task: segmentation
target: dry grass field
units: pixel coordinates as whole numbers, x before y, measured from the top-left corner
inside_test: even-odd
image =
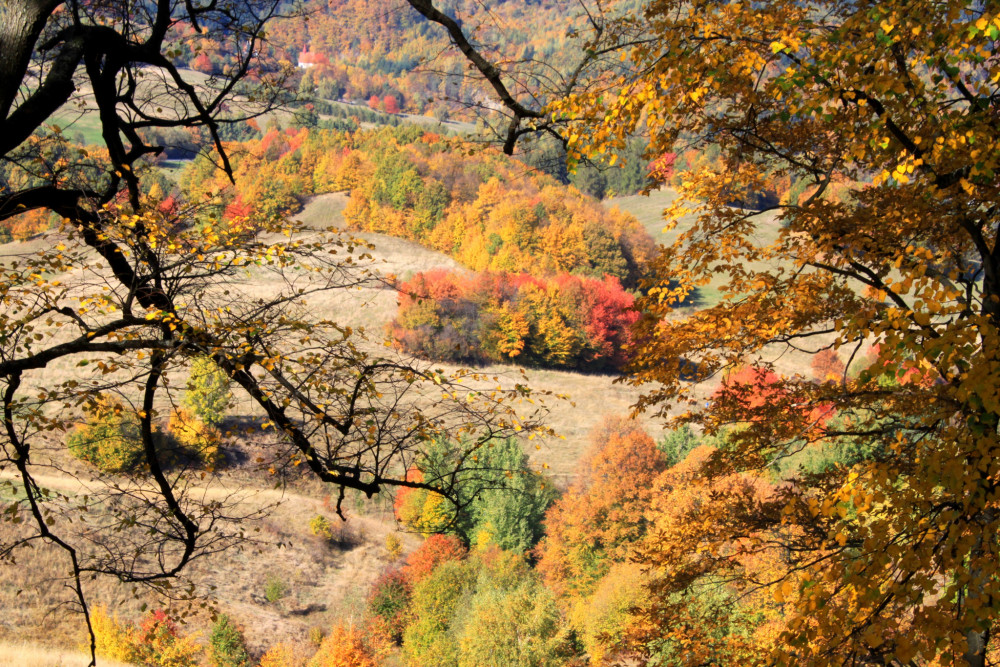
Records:
[[[385,505],[350,500],[350,517],[339,544],[329,544],[309,534],[308,521],[318,513],[335,518],[323,498],[330,492],[317,482],[292,477],[284,488],[274,488],[275,478],[250,464],[263,445],[251,437],[234,445],[228,453],[231,461],[241,461],[206,479],[198,492],[222,497],[238,490],[247,510],[267,508],[267,517],[246,526],[254,540],[246,546],[195,562],[186,574],[206,600],[244,626],[251,647],[257,652],[278,641],[291,640],[306,648],[308,631],[360,615],[369,586],[391,562],[385,544],[386,536],[399,530]],[[66,582],[66,562],[60,553],[45,547],[20,550],[16,564],[0,563],[0,607],[6,611],[0,620],[0,665],[85,665],[78,651],[83,635]],[[614,377],[528,368],[524,376],[534,390],[567,395],[566,399],[547,398],[550,425],[562,436],[524,444],[535,465],[546,465],[560,487],[568,484],[589,445],[587,434],[607,414],[626,414],[639,395],[639,389],[615,382]],[[387,324],[396,313],[396,293],[390,287],[378,286],[333,293],[311,300],[305,305],[315,315],[366,331],[373,349],[379,345]],[[373,246],[366,267],[384,274],[402,277],[435,268],[462,269],[453,259],[411,242],[376,234],[359,235]],[[164,604],[146,591],[136,591],[103,578],[86,584],[93,600],[128,619],[138,619],[143,602],[153,607]],[[346,195],[328,194],[312,198],[299,215],[306,236],[328,226],[341,226]],[[69,473],[86,476],[84,466],[67,455],[60,442],[52,442],[51,455],[58,466],[38,481],[71,497],[89,492]],[[660,214],[673,195],[668,191],[649,196],[621,198],[608,203],[633,213],[660,241],[671,240],[661,232]],[[276,289],[264,273],[250,272],[238,286],[250,298],[265,296]],[[0,247],[0,264],[15,254],[34,253],[52,241],[35,239]],[[520,368],[499,365],[478,369],[508,385],[522,380]],[[780,368],[787,373],[808,373],[808,357],[800,354],[781,357]],[[67,360],[30,379],[40,385],[74,369],[75,360]],[[280,581],[287,594],[276,602],[267,602],[263,592],[269,582]],[[640,417],[655,439],[663,433],[663,425],[647,417]],[[14,536],[17,527],[7,522],[0,523],[0,543]],[[412,535],[401,535],[405,552],[415,548],[420,538]],[[191,624],[207,627],[208,613],[200,610]],[[252,415],[246,403],[235,406],[234,414]],[[698,389],[706,399],[715,387],[711,382]]]
[[[82,651],[44,647],[33,644],[19,642],[5,644],[0,642],[0,667],[84,667],[89,664],[89,656]],[[99,661],[100,667],[127,667],[122,663],[110,660],[103,659]]]
[[[606,201],[607,206],[614,207],[631,214],[643,225],[657,243],[668,245],[673,244],[683,232],[689,229],[694,220],[693,214],[682,218],[674,229],[666,230],[662,212],[677,198],[677,192],[666,188],[646,195],[635,195],[613,198]],[[776,240],[780,227],[773,212],[757,216],[756,244],[760,246],[769,245]],[[698,308],[709,307],[719,302],[722,296],[721,288],[726,281],[720,274],[707,285],[698,289],[693,302],[694,306]],[[752,263],[751,268],[761,270],[774,268],[763,263]]]
[[[310,628],[328,629],[335,621],[359,619],[370,584],[394,561],[385,546],[388,534],[398,534],[405,555],[419,544],[419,537],[399,532],[389,512],[349,496],[346,525],[336,520],[321,485],[294,481],[284,489],[264,488],[266,476],[252,470],[235,470],[210,478],[196,492],[210,499],[230,498],[236,492],[241,506],[250,511],[265,508],[267,517],[242,525],[250,538],[244,545],[194,562],[185,573],[185,582],[191,582],[212,608],[228,614],[245,629],[250,648],[259,653],[278,640],[305,644]],[[63,552],[45,545],[19,550],[16,563],[0,565],[0,607],[6,611],[0,624],[0,665],[48,664],[17,657],[35,646],[57,646],[69,650],[82,645],[84,636],[67,583],[68,562]],[[187,611],[186,603],[171,604],[145,590],[135,590],[106,578],[98,578],[85,584],[93,605],[104,607],[129,621],[141,618],[141,605]],[[39,475],[38,483],[71,498],[94,492],[97,482],[84,483],[64,475]],[[308,523],[317,513],[329,517],[334,525],[334,542],[310,535]],[[210,626],[209,610],[196,607],[184,631]],[[17,527],[5,521],[0,524],[0,543],[15,538]],[[269,584],[285,589],[283,597],[270,603],[264,595]]]

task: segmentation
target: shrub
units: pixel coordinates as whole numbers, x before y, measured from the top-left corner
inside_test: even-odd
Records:
[[[119,402],[106,396],[100,396],[87,411],[86,422],[75,429],[67,438],[67,446],[74,455],[105,472],[120,472],[133,469],[143,460],[144,454],[140,434],[140,423],[138,415],[133,410]]]
[[[287,585],[281,578],[275,575],[269,575],[265,581],[264,596],[269,603],[273,604],[287,595]]]
[[[91,612],[90,619],[96,644],[97,655],[112,660],[125,663],[132,663],[137,660],[136,637],[136,629],[132,625],[119,622],[118,618],[109,616],[105,607],[97,607]]]
[[[210,662],[213,667],[250,667],[250,657],[247,650],[243,634],[227,615],[221,614],[213,625],[209,639],[210,655]]]
[[[326,635],[325,631],[321,628],[317,626],[309,628],[308,637],[310,643],[317,647],[321,645]]]
[[[269,648],[258,663],[258,667],[300,667],[303,661],[299,659],[294,650],[289,644],[279,643]]]
[[[174,622],[162,611],[158,610],[149,614],[142,622],[137,633],[136,654],[138,659],[136,662],[144,667],[198,667],[202,656],[202,648],[197,644],[195,636],[181,636]]]
[[[378,667],[379,663],[374,651],[366,644],[363,632],[352,626],[337,625],[323,641],[318,651],[308,663],[308,667]]]
[[[374,584],[368,597],[367,606],[371,615],[380,619],[394,641],[400,641],[408,619],[408,614],[411,596],[411,589],[410,584],[401,569],[393,569],[384,573]]]
[[[316,515],[309,521],[309,530],[313,535],[326,540],[331,540],[333,536],[333,529],[329,520],[324,515]]]
[[[429,490],[404,488],[398,491],[394,504],[397,519],[407,527],[426,536],[447,530],[451,527],[453,517],[451,504],[441,495]]]
[[[168,432],[181,447],[184,451],[198,460],[210,470],[214,469],[219,457],[219,443],[221,439],[221,433],[216,429],[207,425],[191,412],[185,409],[179,409],[171,412],[168,424]]]
[[[194,359],[191,365],[191,371],[182,405],[208,426],[214,427],[221,423],[232,399],[229,377],[215,363],[210,357],[202,356]]]
[[[393,533],[386,534],[385,544],[387,552],[390,558],[395,561],[401,556],[403,547],[402,543],[398,536]]]

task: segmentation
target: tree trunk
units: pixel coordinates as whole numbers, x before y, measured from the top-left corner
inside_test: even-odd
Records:
[[[56,7],[62,4],[63,0],[4,0],[0,5],[0,133],[18,94],[30,61],[31,55],[46,22]]]

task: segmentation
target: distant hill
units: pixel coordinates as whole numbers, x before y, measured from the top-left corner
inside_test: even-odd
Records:
[[[408,111],[443,118],[460,114],[463,105],[491,108],[490,96],[479,80],[468,76],[468,63],[461,54],[450,49],[444,29],[424,19],[404,0],[306,0],[300,4],[288,2],[289,18],[272,22],[261,55],[271,68],[289,64],[302,70],[299,92],[319,99],[369,104],[386,112]],[[505,71],[518,70],[525,87],[518,92],[531,96],[542,80],[558,80],[561,72],[567,75],[579,59],[588,32],[584,8],[575,0],[504,0],[485,3],[474,0],[442,0],[436,6],[457,19],[482,52]],[[173,28],[174,45],[181,63],[204,73],[221,72],[231,65],[230,52],[237,45],[230,39],[213,39],[182,23]],[[603,5],[605,15],[639,11],[641,0],[613,0]]]
[[[445,116],[456,112],[457,107],[441,102],[445,98],[471,104],[488,105],[488,97],[478,80],[467,77],[468,63],[459,53],[447,50],[449,42],[442,28],[425,20],[403,0],[306,0],[305,17],[276,22],[269,35],[272,49],[304,69],[302,92],[310,92],[310,87],[323,98],[371,102],[373,106]],[[468,0],[439,2],[440,8],[459,19],[465,28],[483,45],[503,44],[502,51],[487,47],[486,52],[497,61],[522,68],[535,59],[560,67],[574,61],[580,51],[581,39],[570,37],[568,28],[584,20],[579,3],[572,0],[514,0],[485,3]]]

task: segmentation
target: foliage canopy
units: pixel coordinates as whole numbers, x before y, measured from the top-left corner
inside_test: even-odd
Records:
[[[1000,366],[997,362],[1000,292],[996,172],[1000,149],[995,117],[998,102],[1000,18],[989,2],[722,2],[656,0],[644,14],[655,40],[629,50],[633,72],[615,82],[616,95],[570,95],[551,110],[578,123],[567,140],[581,153],[621,146],[636,130],[648,133],[652,155],[673,151],[680,142],[720,146],[723,169],[690,173],[667,219],[693,213],[697,222],[654,262],[657,275],[642,306],[650,313],[636,356],[633,381],[656,383],[639,405],[663,415],[674,409],[712,435],[731,425],[726,446],[705,458],[703,473],[731,503],[693,504],[687,517],[705,528],[691,531],[681,517],[645,555],[657,574],[650,615],[660,627],[678,628],[695,617],[709,620],[723,609],[710,605],[695,610],[681,594],[696,581],[733,581],[746,590],[769,590],[785,618],[778,641],[757,647],[745,661],[789,664],[925,664],[933,660],[985,665],[996,609]],[[707,410],[696,404],[683,370],[697,363],[697,380],[756,362],[767,372],[776,349],[818,350],[831,346],[854,360],[874,348],[869,369],[819,382],[784,377],[768,387],[768,400],[756,400],[739,390],[717,395]],[[871,455],[809,475],[793,476],[769,493],[732,475],[763,476],[767,468],[807,447],[834,447],[861,439]],[[685,297],[719,273],[726,277],[723,302],[683,318],[673,314]],[[760,216],[753,195],[781,176],[808,186],[796,201],[775,202]],[[747,558],[777,558],[770,577],[753,578]],[[850,183],[851,197],[828,197],[828,189]],[[760,243],[761,230],[778,227],[774,243]]]

